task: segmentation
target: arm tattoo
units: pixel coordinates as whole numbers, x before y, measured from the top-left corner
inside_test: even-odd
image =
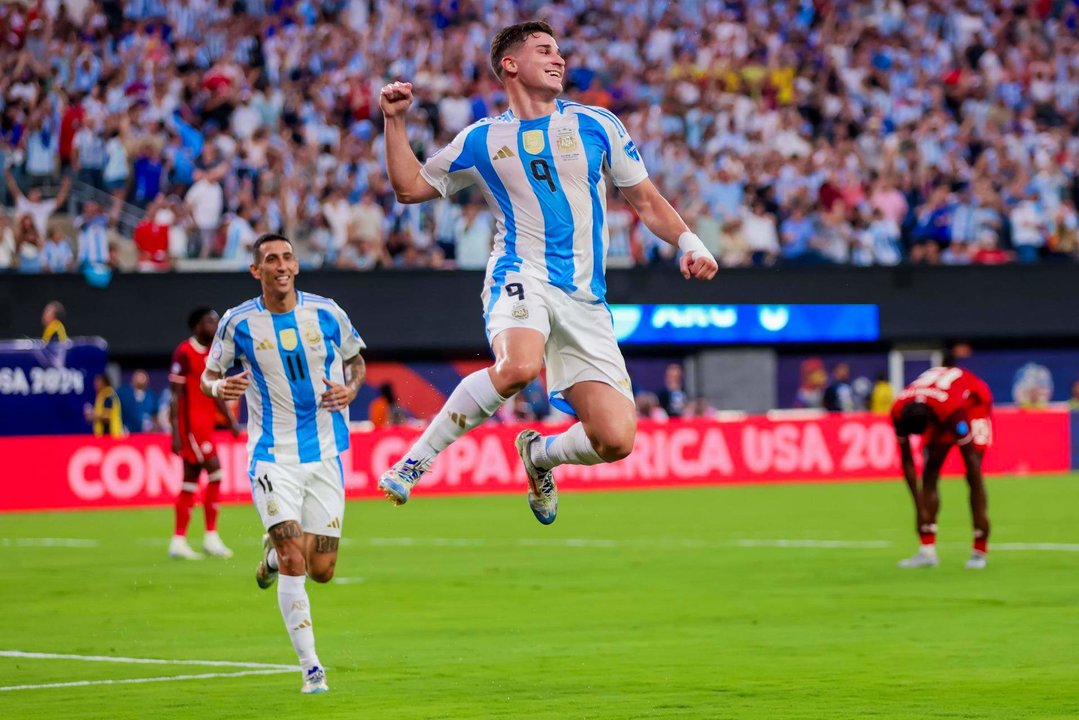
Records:
[[[345,367],[348,371],[346,381],[346,383],[352,390],[357,391],[363,382],[366,374],[366,365],[362,356],[358,354],[355,357],[345,363]]]
[[[315,551],[318,553],[330,553],[338,551],[339,542],[339,538],[319,535],[315,535]]]
[[[303,534],[302,528],[298,522],[294,520],[291,520],[275,525],[269,529],[269,534],[274,541],[282,541],[290,539],[302,538]]]

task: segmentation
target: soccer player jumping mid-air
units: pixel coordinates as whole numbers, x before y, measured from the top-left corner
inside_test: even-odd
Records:
[[[258,586],[266,590],[279,576],[277,602],[302,669],[304,694],[328,691],[324,669],[316,655],[309,600],[305,587],[305,577],[324,584],[334,576],[344,509],[344,476],[340,455],[349,447],[348,408],[364,379],[363,343],[345,312],[331,299],[295,290],[295,277],[300,270],[291,241],[279,234],[264,234],[255,241],[250,273],[261,282],[262,294],[224,313],[202,377],[202,392],[231,402],[246,393],[249,417],[248,438],[249,470],[253,499],[267,534],[263,539],[264,556],[255,573]],[[237,358],[245,368],[241,374],[224,376]]]
[[[986,565],[990,527],[987,511],[987,496],[982,470],[982,459],[992,440],[992,396],[985,382],[969,371],[953,366],[949,362],[945,366],[930,368],[900,393],[892,407],[891,416],[898,440],[904,477],[914,501],[920,545],[918,552],[910,558],[900,561],[901,568],[934,567],[939,563],[936,547],[937,519],[940,503],[938,484],[942,466],[952,446],[957,445],[963,458],[973,524],[973,551],[966,564],[968,569],[983,569]],[[910,435],[922,435],[924,463],[922,480],[919,486],[910,439]]]
[[[501,29],[491,44],[491,67],[506,90],[509,111],[473,124],[421,166],[408,141],[405,116],[414,96],[410,82],[394,82],[381,89],[380,106],[384,115],[387,171],[399,202],[418,203],[449,195],[475,184],[498,222],[482,294],[486,331],[495,359],[493,366],[465,377],[409,452],[380,478],[379,486],[394,503],[402,505],[436,456],[455,440],[490,417],[504,401],[537,377],[545,362],[552,403],[580,419],[564,433],[545,437],[533,430],[522,431],[515,442],[529,479],[528,501],[541,524],[555,521],[558,495],[551,469],[566,463],[589,465],[616,461],[629,455],[635,439],[636,419],[629,377],[614,335],[610,310],[605,301],[605,263],[609,240],[605,213],[608,181],[621,191],[650,231],[683,251],[679,266],[684,277],[709,281],[718,271],[714,257],[651,182],[640,155],[624,125],[608,110],[561,100],[566,65],[549,24],[530,21]]]
[[[208,479],[203,498],[205,529],[203,548],[207,555],[228,558],[233,554],[221,539],[217,531],[218,502],[222,472],[213,435],[218,410],[226,417],[234,438],[239,436],[239,428],[228,406],[219,398],[210,398],[202,393],[200,385],[210,347],[218,326],[218,314],[210,307],[200,307],[191,312],[187,322],[192,335],[177,347],[173,355],[169,378],[171,390],[170,413],[172,429],[172,451],[183,459],[183,476],[181,490],[176,499],[174,534],[169,546],[169,554],[171,558],[198,559],[203,557],[190,547],[186,535],[201,473],[204,469]]]

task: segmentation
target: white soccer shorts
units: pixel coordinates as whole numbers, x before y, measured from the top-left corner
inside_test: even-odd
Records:
[[[552,404],[565,412],[573,412],[562,396],[563,391],[582,381],[600,381],[612,386],[632,401],[633,397],[631,383],[625,363],[615,338],[610,310],[604,303],[594,304],[574,299],[561,290],[537,279],[512,271],[501,284],[493,305],[490,301],[493,290],[489,279],[482,294],[487,334],[490,343],[501,331],[518,327],[536,329],[546,338],[545,352],[546,380]]]
[[[255,463],[252,478],[252,497],[265,529],[289,520],[297,520],[306,533],[334,537],[341,537],[345,499],[343,469],[339,457],[327,460],[295,464],[279,464],[261,461]]]

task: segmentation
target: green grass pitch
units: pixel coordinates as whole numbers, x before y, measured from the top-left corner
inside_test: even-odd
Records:
[[[277,608],[275,591],[258,591],[253,580],[260,530],[253,508],[225,507],[220,530],[237,554],[230,561],[173,562],[165,557],[172,509],[0,516],[0,652],[0,687],[88,682],[79,686],[0,690],[0,719],[151,718],[312,718],[789,719],[807,720],[965,718],[1079,718],[1079,475],[989,480],[994,545],[986,572],[965,571],[970,536],[964,484],[945,482],[940,536],[942,565],[934,570],[899,570],[895,562],[916,548],[910,504],[901,482],[758,486],[613,493],[563,493],[559,520],[547,529],[534,521],[522,495],[442,498],[419,494],[403,509],[381,502],[350,503],[335,583],[310,587],[317,643],[332,689],[328,695],[301,697],[299,673],[228,675],[255,669],[189,664],[140,664],[10,656],[10,652],[292,665],[295,661]],[[228,676],[151,682],[113,682],[202,674]],[[201,535],[201,510],[192,520],[193,545]]]

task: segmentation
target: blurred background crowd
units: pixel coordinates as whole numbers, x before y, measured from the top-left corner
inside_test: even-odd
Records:
[[[625,121],[655,180],[723,265],[1074,262],[1079,254],[1079,1],[1071,0],[780,1],[565,0],[561,2],[297,0],[41,0],[0,4],[0,155],[6,176],[0,192],[0,271],[61,272],[90,268],[150,271],[246,267],[250,243],[264,230],[296,237],[304,266],[343,269],[485,267],[495,226],[480,197],[465,195],[416,207],[396,204],[383,168],[378,90],[389,79],[411,79],[417,95],[409,133],[419,156],[430,155],[469,123],[504,110],[505,97],[486,64],[490,37],[501,25],[536,17],[552,23],[568,63],[567,96],[611,109]],[[641,226],[627,204],[610,198],[611,267],[675,262],[672,249]]]

